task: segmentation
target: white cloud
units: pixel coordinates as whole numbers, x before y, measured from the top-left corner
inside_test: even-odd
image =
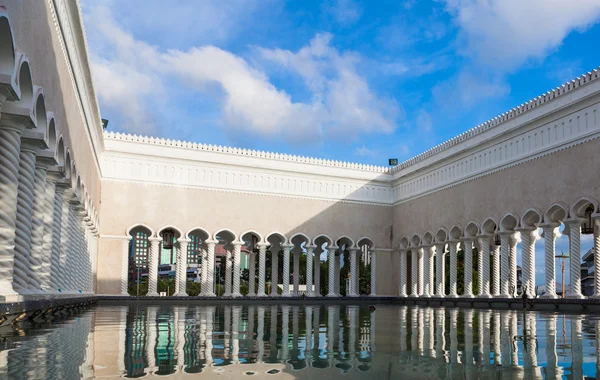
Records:
[[[352,0],[335,0],[334,4],[327,4],[324,6],[327,12],[331,14],[338,23],[344,25],[349,25],[353,24],[359,20],[362,14],[362,9],[360,5],[356,2]]]
[[[465,41],[464,53],[482,63],[491,67],[511,71],[530,59],[542,59],[561,44],[564,38],[574,30],[582,30],[597,22],[600,16],[600,2],[596,0],[579,0],[575,2],[560,0],[446,0],[447,8],[454,17],[461,30],[461,36]]]
[[[437,104],[445,110],[461,110],[470,109],[481,102],[488,100],[502,97],[510,93],[510,86],[505,82],[503,77],[490,75],[477,75],[468,70],[464,70],[450,79],[433,87],[432,92]]]
[[[359,156],[362,157],[372,157],[376,155],[376,152],[373,150],[368,148],[363,145],[364,146],[359,147],[355,149],[354,154]]]

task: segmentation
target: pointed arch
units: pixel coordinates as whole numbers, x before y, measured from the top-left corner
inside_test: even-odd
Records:
[[[16,57],[14,40],[9,18],[6,11],[0,11],[0,75],[8,77],[12,77],[14,70]]]
[[[133,230],[136,229],[143,228],[147,230],[149,234],[149,236],[153,236],[154,234],[154,232],[152,228],[145,224],[141,223],[137,223],[129,227],[126,231],[126,236],[131,236]]]
[[[355,244],[353,240],[349,237],[345,235],[343,235],[336,240],[336,245],[340,247],[345,243],[347,244],[346,249],[353,247],[355,247]]]
[[[214,233],[213,238],[215,240],[219,240],[218,237],[220,235],[224,234],[229,234],[232,239],[231,241],[233,241],[237,240],[237,236],[232,230],[225,228],[220,229]]]
[[[510,231],[514,231],[515,229],[519,227],[520,217],[519,219],[518,215],[512,213],[508,213],[501,219],[500,224],[500,230],[505,232]]]
[[[581,218],[585,217],[585,213],[587,208],[591,205],[594,209],[593,213],[598,213],[598,201],[592,197],[583,197],[576,201],[573,205],[570,210],[570,216],[573,218]]]
[[[536,228],[538,223],[539,224],[543,222],[543,212],[536,208],[529,208],[521,218],[521,226],[523,227]]]
[[[439,229],[435,236],[435,242],[438,243],[445,243],[448,238],[448,232],[446,228],[443,227]]]
[[[463,235],[462,230],[462,226],[458,225],[456,225],[452,227],[449,234],[449,238],[452,240],[459,240],[461,239]]]
[[[433,243],[434,239],[433,234],[431,231],[428,231],[424,234],[423,239],[423,244],[428,245],[434,244]]]
[[[25,108],[32,109],[33,101],[33,97],[34,91],[33,82],[29,60],[27,56],[23,54],[19,54],[18,58],[18,65],[17,65],[15,82],[20,93],[20,99],[19,103]]]
[[[328,246],[330,246],[333,244],[333,240],[327,235],[325,234],[321,234],[314,238],[313,243],[315,245],[323,244],[323,242],[327,242]]]
[[[56,156],[57,161],[58,165],[64,167],[65,163],[65,149],[63,139],[61,135],[58,140]]]
[[[411,242],[411,247],[418,247],[421,245],[422,239],[420,235],[415,233],[411,239],[410,244]]]
[[[374,242],[371,238],[364,236],[357,240],[356,246],[360,248],[361,247],[365,245],[369,247],[369,248],[373,248],[375,247]]]
[[[409,240],[406,236],[402,238],[401,239],[399,245],[400,249],[408,249],[409,247]]]
[[[289,240],[290,244],[297,244],[295,243],[299,240],[301,240],[299,244],[301,245],[301,242],[305,240],[306,244],[310,244],[311,242],[311,240],[306,234],[298,232],[299,233],[295,233]]]
[[[259,233],[254,230],[248,230],[246,231],[240,235],[240,240],[242,241],[245,235],[249,234],[254,235],[257,237],[258,237],[258,242],[263,242],[263,236]]]
[[[188,238],[190,238],[192,235],[199,236],[203,239],[201,240],[206,240],[210,238],[211,234],[207,232],[208,230],[202,227],[198,226],[197,227],[191,228],[184,236]]]
[[[479,225],[477,222],[471,221],[467,226],[464,231],[465,238],[466,237],[473,238],[480,234],[480,230],[481,230]]]
[[[54,115],[50,112],[48,115],[48,125],[47,130],[46,137],[48,148],[50,151],[54,153],[55,157],[57,157],[57,137],[55,121]]]
[[[48,123],[47,119],[47,115],[45,99],[44,93],[42,87],[36,87],[35,90],[35,109],[34,107],[36,125],[36,129],[41,132],[46,133],[47,123]]]
[[[557,202],[550,206],[544,215],[544,223],[559,223],[568,217],[568,208],[565,204],[561,202]]]
[[[287,243],[287,239],[286,236],[279,232],[277,232],[275,231],[268,234],[265,240],[268,242],[274,241],[272,240],[276,238],[277,238],[280,240],[281,244],[285,244]]]
[[[161,233],[167,229],[171,229],[174,230],[176,239],[178,239],[183,236],[184,236],[180,229],[172,225],[165,225],[157,230],[157,237],[162,237],[161,234]]]
[[[498,225],[495,219],[490,217],[488,217],[481,226],[481,233],[484,234],[491,235],[495,234]]]

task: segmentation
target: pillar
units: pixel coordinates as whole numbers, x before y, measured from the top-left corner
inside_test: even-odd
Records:
[[[248,262],[249,266],[249,289],[248,296],[256,296],[256,253],[254,252],[249,252],[249,258]]]
[[[500,247],[495,245],[494,244],[493,257],[492,255],[493,263],[493,275],[491,280],[492,286],[492,296],[496,296],[496,297],[500,295]]]
[[[47,293],[51,291],[50,274],[50,257],[51,251],[44,251],[44,232],[45,228],[44,219],[47,208],[47,198],[46,193],[47,175],[48,167],[53,161],[37,156],[35,167],[35,177],[34,181],[32,225],[31,245],[29,255],[29,260],[32,270],[36,275],[31,277],[28,282],[30,290],[34,293]]]
[[[311,297],[313,296],[313,286],[312,282],[313,276],[313,261],[314,263],[313,253],[316,246],[310,245],[305,245],[306,251],[306,296]]]
[[[187,283],[188,246],[191,241],[192,240],[180,238],[177,240],[176,263],[176,280],[178,283],[178,292],[174,295],[177,296],[184,297],[188,296],[186,289]]]
[[[231,296],[232,274],[232,254],[230,249],[226,249],[225,264],[225,281],[224,292],[223,296],[227,297]]]
[[[335,261],[335,292],[338,297],[342,296],[341,295],[340,290],[340,280],[341,262],[342,250],[336,252]]]
[[[370,296],[377,296],[376,291],[376,281],[377,277],[376,262],[377,252],[374,248],[370,250],[371,258],[371,277],[370,282],[371,288],[371,292]]]
[[[429,248],[429,267],[426,269],[428,272],[429,296],[434,296],[435,292],[435,270],[434,266],[435,260],[435,249],[433,245]]]
[[[132,238],[131,236],[126,236],[121,238],[122,242],[122,246],[121,269],[120,290],[120,294],[124,296],[129,296],[128,289],[128,280],[129,258],[129,250]]]
[[[159,237],[151,237],[148,239],[150,243],[149,262],[148,287],[148,296],[158,296],[157,287],[158,272],[159,254],[160,244],[163,238]]]
[[[282,244],[283,254],[283,275],[282,282],[283,286],[282,295],[284,297],[288,297],[291,295],[289,289],[290,265],[290,251],[293,246],[292,244]]]
[[[596,214],[594,217],[594,232],[593,236],[594,242],[593,248],[594,272],[594,293],[593,298],[600,298],[600,215]]]
[[[294,251],[292,252],[293,256],[293,290],[292,294],[293,296],[297,296],[299,295],[299,291],[300,263],[300,256],[301,252]]]
[[[418,297],[418,255],[417,251],[415,248],[411,249],[411,297]]]
[[[405,249],[401,249],[400,252],[400,275],[399,292],[399,296],[402,297],[406,297],[407,295],[407,250]]]
[[[316,297],[320,297],[322,296],[320,288],[320,266],[321,262],[320,258],[322,251],[321,247],[317,246],[315,249],[314,254],[314,269],[313,267],[314,275],[314,291],[313,295]]]
[[[452,240],[449,244],[450,258],[450,281],[449,285],[450,289],[449,292],[448,297],[458,297],[457,290],[457,242]]]
[[[279,295],[278,292],[278,259],[279,253],[277,249],[275,247],[271,246],[272,251],[271,254],[271,258],[272,258],[271,262],[272,266],[271,271],[271,294],[269,294],[273,297],[277,297]]]
[[[484,298],[488,298],[491,296],[490,293],[490,236],[486,235],[482,235],[478,237],[478,241],[480,249],[477,251],[479,252],[478,259],[478,296]]]
[[[430,263],[432,259],[433,252],[432,251],[432,246],[426,246],[423,250],[423,290],[422,297],[431,297],[430,288],[430,278],[432,274],[430,271]]]
[[[465,238],[464,243],[464,290],[463,297],[468,298],[473,297],[472,286],[473,262],[473,240],[469,238]]]
[[[509,289],[510,297],[516,297],[517,293],[517,257],[516,248],[517,244],[520,240],[518,233],[513,233],[509,238],[508,243],[509,241]]]
[[[418,256],[418,268],[417,289],[417,293],[419,297],[422,297],[424,293],[423,294],[424,288],[424,248],[420,247],[422,248],[418,248],[417,252]]]
[[[535,244],[537,232],[532,228],[524,228],[520,230],[522,245],[522,275],[523,277],[522,282],[527,294],[528,298],[535,298],[536,294],[535,289]]]
[[[568,220],[564,222],[569,225],[570,267],[570,285],[566,296],[569,298],[579,299],[584,298],[581,292],[581,250],[580,246],[581,232],[581,220]]]
[[[328,288],[329,292],[328,291],[327,297],[336,297],[335,288],[335,254],[338,247],[334,245],[330,245],[328,248],[328,280],[329,280],[328,284]]]
[[[266,249],[269,243],[258,243],[259,249],[259,280],[258,284],[259,288],[256,296],[262,297],[266,296],[265,290],[266,270]]]
[[[445,254],[444,250],[445,244],[438,244],[435,246],[436,248],[436,295],[439,297],[446,297],[445,288]]]
[[[501,251],[500,255],[501,265],[500,277],[501,291],[500,298],[510,298],[509,287],[509,273],[510,269],[509,250],[509,233],[501,233]]]
[[[51,257],[52,267],[51,271],[56,291],[61,292],[66,288],[66,275],[64,266],[62,264],[63,241],[66,241],[66,231],[62,228],[66,225],[63,219],[63,202],[64,194],[68,187],[66,179],[61,181],[58,181],[55,187],[55,195],[53,201],[53,214],[54,212],[52,231],[52,238]]]
[[[555,284],[555,242],[558,232],[557,224],[545,224],[542,225],[545,243],[544,250],[544,263],[545,293],[541,298],[557,298]]]
[[[240,288],[240,278],[241,274],[240,271],[241,253],[241,249],[243,242],[234,242],[233,259],[233,287],[231,297],[241,297]]]
[[[206,260],[203,263],[203,267],[206,266],[206,282],[204,282],[205,287],[203,290],[203,295],[209,297],[215,297],[214,286],[214,269],[215,251],[215,247],[218,242],[217,240],[206,240],[204,242],[207,246]]]
[[[350,258],[350,288],[346,295],[351,297],[355,297],[357,296],[356,292],[358,280],[357,275],[357,264],[356,260],[358,248],[349,248]]]
[[[56,262],[53,253],[53,229],[55,224],[54,201],[56,194],[56,184],[61,174],[53,170],[47,173],[46,183],[44,187],[45,199],[43,207],[43,231],[41,251],[44,259],[42,264],[44,273],[47,277],[47,287],[46,291],[52,293],[57,293],[56,270]]]

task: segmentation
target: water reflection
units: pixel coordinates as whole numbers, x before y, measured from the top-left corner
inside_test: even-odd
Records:
[[[535,312],[389,306],[379,306],[372,312],[364,305],[302,305],[120,306],[101,306],[64,322],[36,325],[21,323],[16,329],[0,330],[0,378],[58,379],[116,377],[172,376],[176,378],[198,374],[202,376],[225,374],[231,378],[256,375],[260,378],[266,374],[287,378],[331,377],[362,378],[370,376],[453,379],[497,379],[560,378],[579,379],[596,377],[600,351],[597,338],[600,328],[598,317],[590,315],[568,315]]]

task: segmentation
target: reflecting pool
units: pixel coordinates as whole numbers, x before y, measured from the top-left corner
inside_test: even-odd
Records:
[[[247,378],[314,379],[318,378],[373,379],[496,379],[559,378],[572,379],[595,378],[598,371],[600,316],[522,311],[485,310],[377,305],[374,311],[367,305],[326,304],[314,305],[177,305],[151,306],[133,304],[128,306],[99,306],[64,321],[35,324],[21,322],[17,327],[0,329],[0,377],[20,379],[133,378],[147,376],[170,376],[174,378]]]

